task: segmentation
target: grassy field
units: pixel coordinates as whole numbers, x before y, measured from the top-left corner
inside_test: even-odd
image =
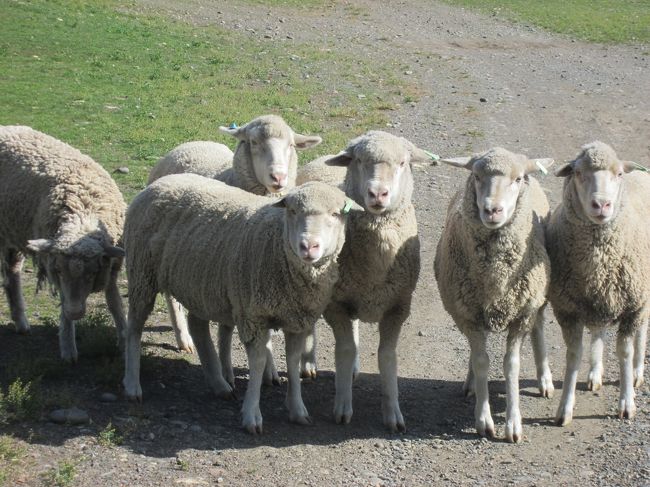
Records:
[[[607,43],[650,43],[650,0],[549,0],[541,1],[519,0],[444,0],[450,4],[478,9],[484,12],[522,22],[529,22],[551,31],[589,41]]]
[[[407,87],[400,83],[398,66],[370,66],[361,59],[343,58],[323,46],[281,45],[262,39],[209,27],[196,28],[159,17],[129,14],[110,1],[35,0],[27,2],[4,1],[0,8],[0,124],[25,124],[64,140],[92,156],[109,171],[121,166],[129,166],[128,175],[113,174],[128,200],[142,188],[150,168],[158,158],[181,141],[205,139],[221,141],[232,147],[235,140],[218,133],[217,127],[235,122],[241,124],[263,113],[279,113],[299,132],[321,134],[325,140],[322,146],[304,156],[307,161],[320,154],[339,150],[351,137],[371,127],[383,127],[388,120],[386,113],[409,96]]]

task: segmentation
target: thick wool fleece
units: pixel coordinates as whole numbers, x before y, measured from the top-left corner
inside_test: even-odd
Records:
[[[0,253],[11,248],[27,254],[27,240],[42,238],[55,240],[55,249],[85,257],[89,257],[101,253],[105,247],[119,244],[122,233],[125,208],[124,199],[113,179],[100,165],[76,149],[52,137],[24,126],[0,126],[0,231]]]
[[[529,176],[521,190],[511,220],[499,229],[487,229],[481,221],[476,202],[476,192],[472,174],[467,180],[465,190],[457,193],[449,206],[445,227],[437,248],[434,264],[434,268],[443,304],[461,331],[480,329],[496,332],[511,329],[528,332],[534,323],[531,319],[545,303],[550,277],[550,262],[544,246],[544,232],[543,225],[549,210],[546,196],[536,180]],[[500,164],[493,162],[494,167],[485,169],[504,171]]]
[[[224,144],[208,141],[192,141],[180,145],[176,147],[160,159],[149,174],[148,185],[165,175],[191,173],[215,179],[220,179],[220,175],[228,170],[232,172],[233,152]]]
[[[136,197],[127,212],[125,236],[131,299],[149,299],[158,292],[169,292],[191,313],[201,318],[237,326],[242,342],[247,343],[260,336],[262,330],[271,327],[297,333],[311,327],[325,309],[338,276],[336,254],[313,266],[306,264],[293,253],[285,236],[285,210],[273,206],[269,199],[251,194],[217,181],[190,174],[163,177],[148,187]],[[345,198],[342,192],[324,185],[299,189],[311,208],[344,206]],[[340,235],[339,250],[343,245],[344,236]]]
[[[607,224],[597,225],[589,221],[582,211],[573,175],[567,177],[564,184],[563,201],[553,213],[547,227],[547,247],[552,266],[552,273],[549,297],[559,324],[564,327],[570,327],[579,322],[585,325],[597,326],[619,324],[619,334],[632,335],[650,312],[650,210],[647,200],[650,193],[650,175],[636,171],[624,175],[623,188],[617,216]]]
[[[300,167],[297,173],[296,185],[300,185],[309,181],[320,181],[343,189],[345,179],[347,171],[347,167],[335,166],[328,166],[325,161],[334,157],[334,155],[324,155]]]

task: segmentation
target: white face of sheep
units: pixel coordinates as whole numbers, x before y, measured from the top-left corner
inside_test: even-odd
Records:
[[[599,154],[594,154],[595,159],[600,156],[599,164],[594,164],[589,153],[594,148],[590,145],[585,148],[577,158],[559,169],[556,175],[562,177],[572,176],[572,182],[575,186],[583,214],[592,222],[599,225],[608,223],[614,219],[617,212],[625,174],[640,167],[632,162],[618,160],[612,149],[607,146],[602,148]]]
[[[105,288],[110,276],[110,257],[124,257],[124,250],[118,247],[109,247],[100,254],[93,256],[82,256],[62,252],[56,249],[54,241],[46,239],[38,239],[28,241],[28,249],[37,254],[40,261],[44,263],[48,279],[61,295],[62,311],[68,320],[79,320],[85,315],[86,303],[89,294]]]
[[[484,226],[490,229],[497,229],[508,223],[514,214],[519,196],[523,186],[527,183],[528,174],[541,170],[545,171],[553,163],[553,159],[537,159],[529,160],[524,156],[507,152],[502,149],[493,149],[481,155],[470,158],[441,159],[445,163],[470,170],[476,196],[476,204],[479,216]],[[495,163],[492,157],[498,150],[499,156],[499,162]]]
[[[363,211],[362,207],[345,197],[344,193],[338,189],[319,182],[312,182],[303,185],[295,189],[273,206],[285,208],[285,234],[289,245],[294,254],[307,264],[312,265],[328,257],[338,254],[342,247],[345,235],[345,222],[347,213],[351,211]]]
[[[219,128],[224,132],[228,133],[248,145],[256,178],[271,194],[280,193],[296,184],[289,179],[295,176],[295,167],[297,163],[297,156],[296,149],[304,149],[316,146],[323,140],[317,136],[307,136],[295,133],[284,123],[282,130],[273,132],[282,132],[284,136],[267,137],[267,130],[251,121],[251,124],[238,128],[231,129],[223,127]],[[294,167],[293,176],[291,168],[292,164]]]

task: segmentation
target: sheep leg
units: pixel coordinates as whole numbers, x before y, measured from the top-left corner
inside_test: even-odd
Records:
[[[489,363],[489,357],[486,349],[487,341],[487,332],[480,330],[469,332],[467,336],[470,345],[471,353],[470,355],[474,378],[474,382],[476,398],[475,411],[475,427],[479,435],[494,438],[495,434],[495,430],[489,403],[488,381]]]
[[[218,342],[219,356],[221,364],[223,377],[233,389],[235,388],[234,371],[233,371],[231,354],[232,348],[232,338],[234,327],[231,323],[226,324],[222,322],[218,326]]]
[[[325,319],[332,328],[335,339],[335,386],[336,390],[334,406],[334,418],[337,424],[349,424],[353,415],[352,400],[352,387],[354,362],[357,351],[353,330],[353,323],[343,308],[335,303],[331,303],[325,311]]]
[[[306,337],[305,346],[305,350],[301,358],[301,377],[315,380],[317,376],[316,353],[316,346],[317,342],[316,333],[316,323],[314,323],[313,327]]]
[[[399,406],[398,397],[397,364],[396,348],[402,325],[408,314],[402,307],[398,307],[385,314],[379,324],[379,338],[378,360],[382,389],[382,411],[384,423],[392,433],[406,431],[405,423]]]
[[[603,364],[603,357],[604,339],[605,331],[604,327],[599,327],[591,329],[590,365],[590,370],[588,376],[587,389],[593,391],[598,391],[602,386]]]
[[[266,343],[266,363],[264,371],[263,382],[264,385],[280,385],[280,378],[275,365],[274,360],[273,352],[272,333],[269,332],[268,339]]]
[[[620,419],[633,419],[636,412],[636,407],[634,399],[635,395],[633,384],[633,365],[632,365],[634,353],[634,337],[630,335],[624,335],[619,332],[617,339],[617,344],[616,351],[619,359],[620,375],[619,415]]]
[[[254,435],[263,433],[263,421],[259,406],[260,400],[260,395],[264,371],[267,362],[266,349],[266,345],[270,337],[270,330],[264,330],[260,335],[250,342],[245,344],[249,365],[249,380],[242,408],[242,426],[250,433]]]
[[[472,366],[471,358],[470,357],[469,362],[468,370],[465,381],[463,385],[463,393],[466,397],[470,397],[475,395],[475,381]]]
[[[355,353],[353,369],[352,376],[354,382],[359,377],[360,370],[359,342],[359,320],[355,319],[352,323],[353,336],[355,347]]]
[[[565,325],[561,323],[563,336],[567,348],[566,355],[566,367],[562,394],[559,406],[556,415],[555,423],[559,426],[565,426],[572,422],[573,410],[575,402],[575,391],[582,352],[582,348],[583,324]]]
[[[288,379],[288,386],[285,404],[289,410],[289,420],[294,423],[309,425],[313,423],[312,419],[309,415],[308,411],[304,404],[301,394],[301,366],[300,361],[304,351],[306,339],[313,329],[303,333],[289,333],[285,332],[286,358]]]
[[[542,397],[549,398],[553,397],[554,387],[545,344],[544,331],[544,318],[543,307],[538,312],[535,318],[535,322],[531,334],[531,340],[537,372],[538,384],[538,388]]]
[[[139,376],[140,378],[141,338],[145,322],[153,309],[155,301],[156,291],[151,291],[142,295],[144,296],[137,295],[132,286],[129,284],[129,303],[126,332],[125,335],[125,372],[123,383],[127,399],[142,402],[142,391]],[[136,280],[135,276],[130,278],[134,281]]]
[[[639,327],[635,335],[634,352],[634,387],[638,388],[642,386],[644,382],[644,362],[646,350],[646,341],[647,337],[648,321],[646,319]]]
[[[183,306],[166,291],[164,294],[172,327],[174,331],[178,347],[182,351],[192,353],[196,350],[191,336],[188,329],[188,325]]]
[[[520,352],[523,336],[518,333],[509,332],[507,339],[506,352],[504,358],[504,374],[506,381],[506,417],[505,434],[506,440],[512,443],[517,443],[523,438],[521,416],[519,405],[519,381],[520,359]]]
[[[2,263],[2,271],[4,278],[4,287],[8,302],[12,319],[18,333],[25,334],[30,332],[30,327],[25,312],[26,308],[23,296],[20,274],[24,261],[24,256],[17,251],[9,249],[5,251],[4,257]]]
[[[209,320],[202,319],[188,312],[188,322],[189,332],[195,345],[202,367],[207,383],[217,397],[228,400],[235,399],[232,388],[224,379],[219,359],[210,335],[209,324]]]
[[[63,294],[61,292],[61,308],[59,326],[59,337],[60,353],[62,360],[68,363],[77,363],[78,357],[78,353],[76,345],[75,332],[75,321],[68,319],[64,312]]]
[[[120,263],[111,267],[111,274],[105,290],[105,297],[108,309],[112,316],[116,326],[118,345],[121,352],[124,352],[125,348],[125,333],[127,328],[123,305],[118,289],[117,280],[120,268]]]

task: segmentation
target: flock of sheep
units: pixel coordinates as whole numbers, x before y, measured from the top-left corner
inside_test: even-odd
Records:
[[[255,435],[263,431],[259,402],[261,384],[279,382],[270,339],[271,329],[282,329],[285,335],[288,384],[286,403],[291,421],[303,424],[312,422],[300,393],[301,377],[316,376],[315,323],[322,315],[334,331],[336,363],[334,417],[337,423],[349,423],[352,416],[352,382],[359,373],[358,320],[378,323],[383,422],[392,432],[406,429],[398,400],[396,346],[401,328],[408,316],[420,268],[418,229],[412,200],[412,162],[431,161],[431,155],[403,138],[374,130],[352,140],[340,154],[324,156],[298,169],[296,150],[316,146],[322,139],[295,133],[279,116],[262,116],[241,127],[221,128],[239,141],[234,155],[224,144],[188,141],[166,154],[151,171],[148,185],[127,208],[114,180],[92,159],[64,143],[28,127],[0,126],[0,245],[4,286],[17,332],[29,332],[19,274],[26,254],[34,259],[40,287],[47,282],[61,300],[59,341],[62,360],[77,361],[74,323],[84,315],[88,294],[104,290],[125,358],[124,390],[129,399],[142,400],[139,378],[142,331],[158,293],[164,293],[179,348],[198,353],[207,382],[218,397],[233,398],[234,376],[231,360],[232,334],[235,326],[248,355],[250,378],[242,408],[243,427]],[[594,141],[555,173],[565,179],[562,202],[551,214],[545,194],[531,174],[549,169],[552,159],[532,159],[497,147],[472,157],[441,160],[470,172],[465,186],[452,199],[433,265],[443,304],[470,343],[470,359],[464,393],[476,395],[475,420],[478,434],[494,438],[495,429],[489,406],[487,337],[490,332],[508,333],[504,367],[507,400],[505,437],[515,443],[523,438],[518,386],[520,345],[527,334],[531,335],[541,396],[551,397],[554,390],[544,342],[543,310],[550,301],[567,345],[565,381],[555,422],[563,426],[571,422],[584,326],[592,331],[591,364],[587,385],[594,390],[601,387],[604,328],[618,324],[617,353],[620,364],[620,418],[635,416],[634,388],[642,385],[650,290],[646,273],[650,265],[650,209],[644,201],[650,189],[650,177],[640,165],[619,159],[611,147]],[[129,309],[126,320],[116,282],[125,259],[128,278]],[[219,322],[218,353],[210,337],[209,321]]]

